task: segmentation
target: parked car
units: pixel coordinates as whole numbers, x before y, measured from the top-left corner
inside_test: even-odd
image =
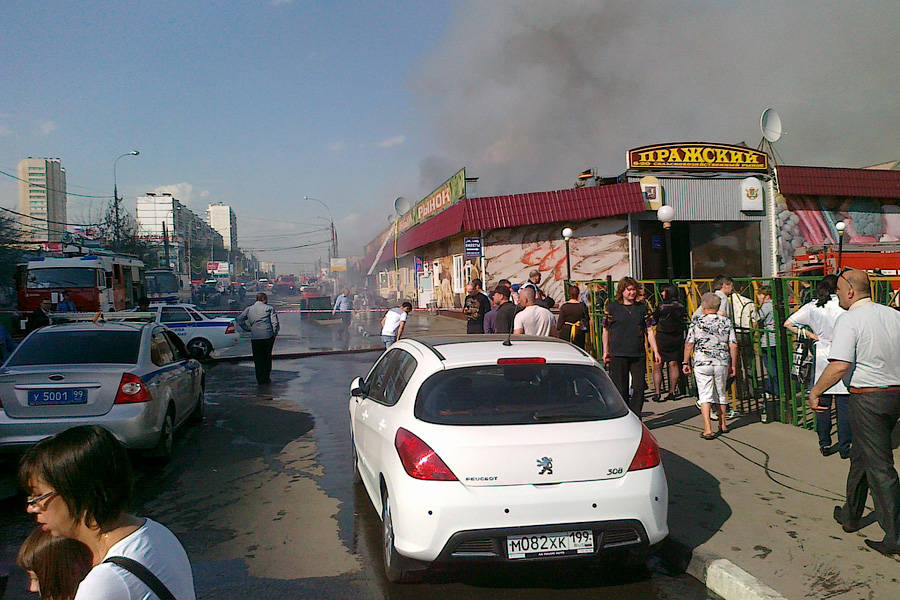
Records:
[[[213,351],[223,349],[233,345],[239,340],[239,334],[236,328],[234,319],[229,317],[208,317],[199,311],[195,305],[182,303],[154,303],[150,305],[150,312],[156,312],[158,322],[164,324],[177,334],[185,344],[189,353],[196,358],[203,360],[207,359]]]
[[[164,326],[150,322],[81,322],[48,326],[34,331],[19,345],[0,370],[0,450],[22,450],[42,439],[73,426],[89,423],[105,427],[129,449],[145,450],[166,462],[172,457],[175,429],[190,420],[199,421],[203,419],[205,376],[200,363],[191,357],[178,337]]]
[[[354,475],[361,481],[376,511],[381,515],[385,573],[390,581],[410,581],[431,564],[477,561],[513,563],[537,560],[600,557],[632,564],[645,562],[651,547],[667,537],[667,484],[658,446],[651,433],[629,409],[600,365],[585,352],[561,340],[522,336],[486,336],[402,338],[381,356],[368,374],[351,382],[349,406]]]

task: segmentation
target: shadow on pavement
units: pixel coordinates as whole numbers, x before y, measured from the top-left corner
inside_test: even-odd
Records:
[[[669,492],[669,507],[668,520],[670,534],[660,553],[664,560],[673,568],[680,572],[685,570],[690,560],[692,551],[710,539],[732,515],[731,508],[721,495],[719,480],[708,472],[677,454],[661,448],[662,460],[666,473]]]

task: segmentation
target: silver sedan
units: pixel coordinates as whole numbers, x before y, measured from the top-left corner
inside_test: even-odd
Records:
[[[204,372],[199,362],[190,357],[181,340],[170,329],[156,323],[83,322],[48,326],[32,332],[17,348],[0,369],[0,450],[22,450],[43,438],[77,425],[96,424],[107,428],[129,449],[146,450],[164,462],[171,458],[175,428],[190,420],[201,421],[203,417]]]

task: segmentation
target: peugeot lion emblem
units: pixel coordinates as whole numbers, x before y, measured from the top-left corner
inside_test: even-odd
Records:
[[[553,473],[552,466],[552,457],[542,457],[536,461],[537,465],[540,469],[537,475],[551,474]]]

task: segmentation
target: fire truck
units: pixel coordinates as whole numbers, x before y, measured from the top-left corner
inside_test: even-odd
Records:
[[[842,249],[832,244],[813,246],[797,250],[789,274],[796,276],[822,276],[826,274],[839,272],[841,268],[850,268],[877,272],[886,277],[900,277],[900,244],[890,243],[880,243],[876,244],[845,244]]]
[[[145,294],[144,265],[142,261],[134,257],[109,253],[98,252],[79,256],[44,256],[31,258],[25,263],[17,264],[16,277],[17,295],[19,310],[26,313],[37,309],[44,298],[49,298],[55,309],[64,292],[68,291],[79,312],[98,311],[119,311],[135,307],[139,299]]]

